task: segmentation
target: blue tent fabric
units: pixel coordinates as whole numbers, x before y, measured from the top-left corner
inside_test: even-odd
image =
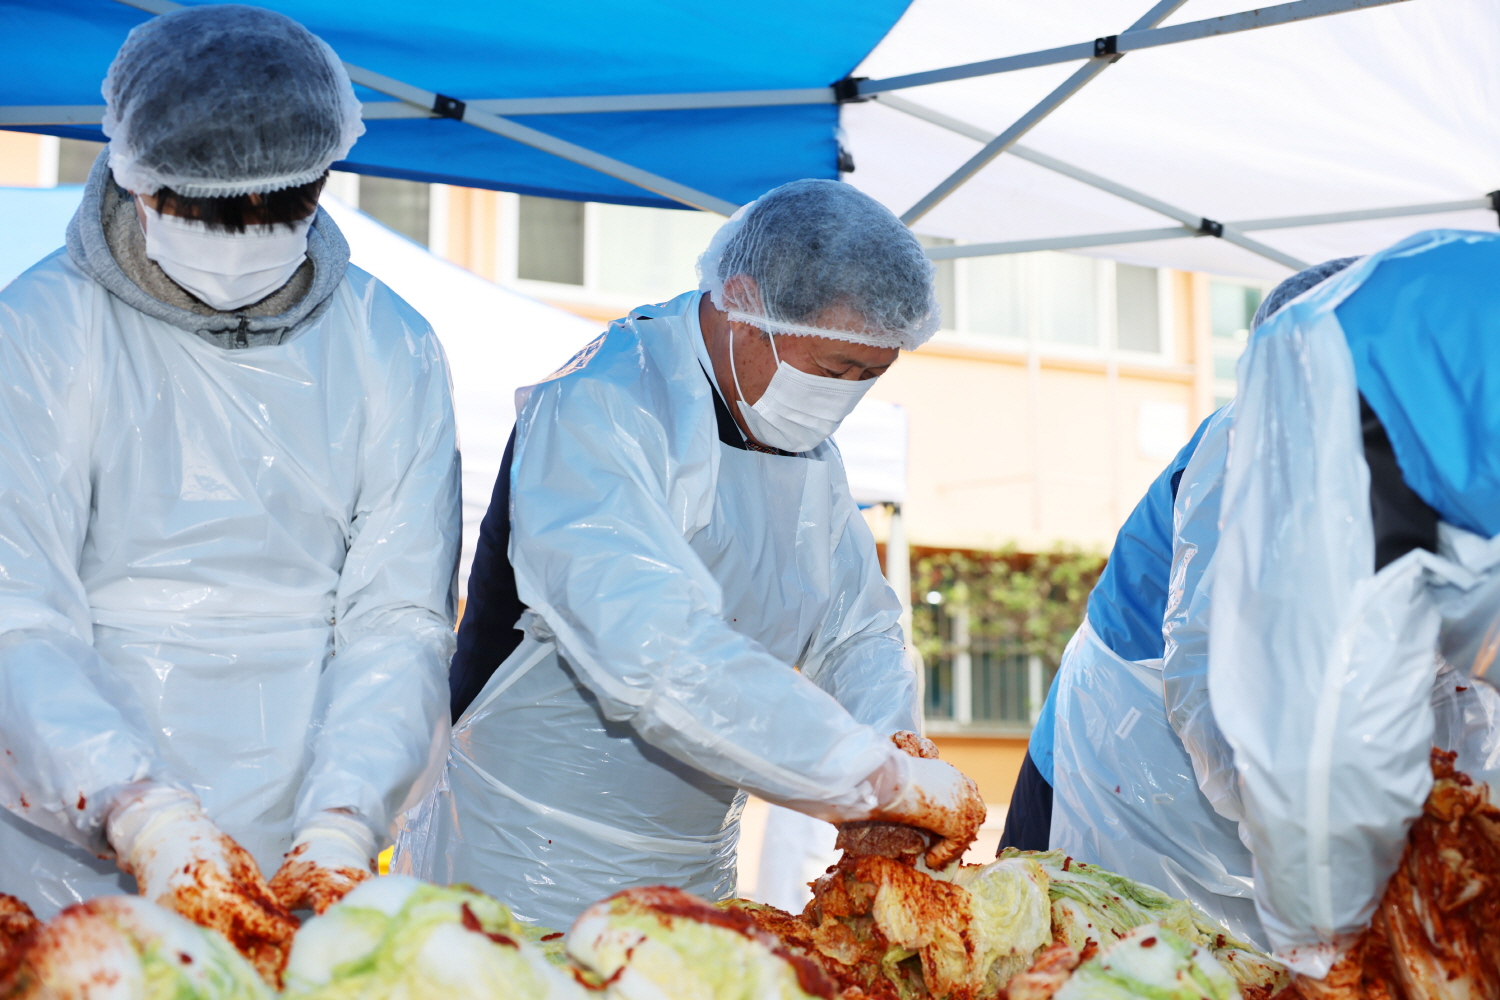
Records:
[[[1387,258],[1336,311],[1353,356],[1357,386],[1389,435],[1404,481],[1445,521],[1488,538],[1500,533],[1500,456],[1493,445],[1500,433],[1500,239],[1494,234],[1451,231],[1448,238],[1416,252]],[[1413,242],[1432,238],[1430,233],[1411,238]]]
[[[687,0],[556,0],[547,4],[497,4],[468,0],[423,4],[383,0],[269,0],[264,5],[295,18],[329,42],[345,61],[412,85],[465,100],[483,99],[756,90],[829,86],[849,73],[899,19],[909,0],[875,0],[857,5],[819,0],[760,0],[752,6]],[[837,105],[792,106],[518,117],[526,125],[737,204],[746,203],[777,184],[804,177],[837,178]],[[339,170],[553,197],[666,207],[681,205],[609,177],[457,121],[442,119],[368,120],[366,133]],[[99,84],[128,30],[151,16],[112,0],[0,0],[0,105],[100,105]],[[26,129],[75,138],[102,139],[97,126]],[[361,101],[393,100],[359,88]]]
[[[1212,416],[1204,420],[1180,452],[1155,480],[1122,526],[1105,568],[1088,601],[1087,619],[1104,644],[1120,657],[1131,661],[1160,658],[1164,654],[1163,619],[1165,614],[1173,544],[1173,509],[1179,481]],[[1030,738],[1028,752],[1036,768],[1049,785],[1053,784],[1053,745],[1055,722],[1054,685],[1049,691]]]

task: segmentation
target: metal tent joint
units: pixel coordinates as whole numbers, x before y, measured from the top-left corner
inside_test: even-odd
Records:
[[[843,78],[832,85],[834,102],[839,104],[868,102],[872,96],[860,95],[860,82],[870,79],[866,77],[851,77]]]
[[[1118,55],[1118,35],[1110,35],[1094,39],[1094,58]]]
[[[431,109],[433,113],[440,117],[462,121],[465,116],[467,105],[465,101],[439,93],[434,95],[434,99]]]
[[[1198,227],[1198,232],[1200,235],[1223,238],[1225,228],[1224,223],[1204,217],[1201,220]]]

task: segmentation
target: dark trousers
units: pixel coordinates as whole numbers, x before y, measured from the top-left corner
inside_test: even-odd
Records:
[[[1009,806],[1006,822],[999,845],[1000,851],[1010,846],[1022,850],[1044,851],[1048,849],[1053,797],[1053,789],[1037,768],[1028,751],[1024,761]]]

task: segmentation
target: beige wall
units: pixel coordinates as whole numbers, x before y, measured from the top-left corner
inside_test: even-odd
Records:
[[[27,133],[0,131],[0,186],[12,186],[31,187],[52,184],[55,180],[56,139]],[[43,180],[43,176],[50,161],[54,177]]]
[[[918,351],[904,356],[876,385],[870,395],[905,406],[910,420],[908,499],[904,506],[911,545],[962,548],[995,548],[1010,544],[1033,550],[1064,542],[1107,551],[1122,521],[1172,456],[1158,445],[1154,454],[1142,450],[1138,432],[1144,405],[1167,404],[1182,408],[1182,443],[1212,406],[1211,370],[1198,363],[1207,315],[1201,304],[1207,284],[1194,274],[1174,276],[1174,351],[1158,363],[1123,357],[1067,355],[985,348],[974,339],[942,334]],[[871,519],[882,538],[881,519]]]
[[[975,781],[985,802],[994,808],[1008,804],[1026,752],[1027,740],[1023,737],[932,735],[931,739],[938,747],[941,757]]]

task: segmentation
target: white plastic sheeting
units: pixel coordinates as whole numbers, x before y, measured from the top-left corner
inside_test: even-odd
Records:
[[[1049,845],[1079,859],[1147,883],[1189,900],[1241,938],[1263,944],[1265,936],[1255,913],[1251,858],[1237,840],[1235,824],[1216,814],[1199,789],[1193,763],[1165,714],[1161,660],[1127,661],[1110,651],[1086,619],[1065,651],[1055,692],[1054,793]]]
[[[855,502],[863,506],[902,502],[906,499],[908,420],[906,410],[900,404],[874,399],[866,396],[842,424],[834,436],[847,472],[850,492]]]
[[[1481,198],[1500,186],[1500,75],[1494,72],[1493,53],[1500,49],[1500,23],[1491,0],[1415,0],[1405,3],[1127,54],[1022,139],[1021,144],[1220,222]],[[1146,0],[918,0],[855,73],[876,78],[1017,54],[1121,32],[1152,5]],[[1173,220],[1005,153],[915,225],[917,232],[969,242],[1007,241],[1171,226]],[[900,214],[979,150],[979,143],[876,102],[844,105],[841,120],[858,170],[848,178]],[[1005,129],[1078,67],[1070,63],[902,90],[897,94],[996,134]],[[1472,211],[1249,233],[1256,239],[1310,263],[1377,250],[1417,231],[1438,227],[1495,230],[1494,212]],[[1221,239],[1193,238],[1085,251],[1135,263],[1279,279],[1287,269]],[[1165,23],[1174,25],[1255,7],[1243,0],[1189,0]]]
[[[459,580],[460,594],[464,594],[481,522],[486,511],[515,414],[514,395],[517,388],[540,381],[601,332],[601,324],[587,320],[492,283],[440,257],[331,197],[321,201],[349,240],[352,262],[382,279],[431,323],[449,359],[462,462],[464,536]]]

